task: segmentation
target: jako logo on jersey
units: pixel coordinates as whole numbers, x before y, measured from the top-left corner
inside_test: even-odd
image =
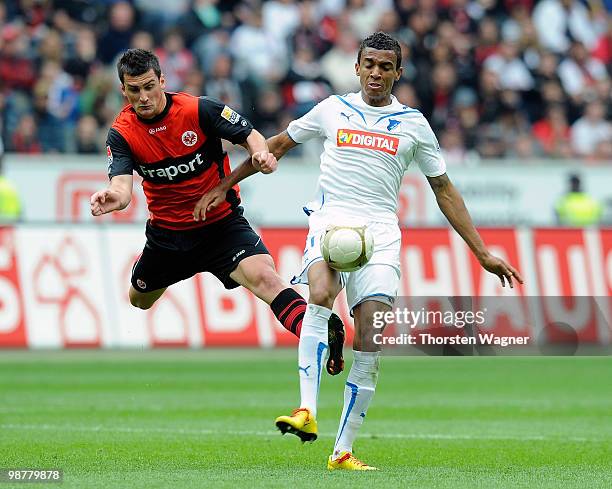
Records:
[[[141,170],[145,176],[153,177],[166,178],[171,181],[178,175],[196,171],[196,165],[201,166],[204,162],[198,152],[193,159],[187,163],[177,164],[179,165],[172,165],[164,168],[148,169],[146,166],[140,165]]]
[[[247,251],[243,249],[233,256],[232,261],[235,262],[240,256],[246,252]]]
[[[399,138],[391,136],[375,133],[346,129],[338,129],[337,134],[337,143],[338,147],[352,147],[369,149],[377,151],[381,151],[389,154],[396,155],[398,150]]]
[[[161,131],[165,131],[167,128],[165,125],[163,126],[149,129],[149,134],[153,135],[154,134]]]
[[[198,138],[197,134],[193,131],[186,131],[182,134],[181,139],[184,145],[189,146],[189,147],[195,145],[197,142]]]

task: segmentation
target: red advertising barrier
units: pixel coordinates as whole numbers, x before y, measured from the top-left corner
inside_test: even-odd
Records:
[[[14,229],[4,226],[0,231],[0,346],[9,347],[27,347],[26,324],[24,317],[24,309],[17,263],[17,252],[15,244]]]
[[[140,347],[273,346],[296,345],[296,338],[281,327],[267,305],[242,288],[228,291],[210,274],[203,274],[171,287],[150,311],[140,311],[130,306],[127,299],[131,266],[143,245],[142,227],[111,226],[54,228],[53,233],[31,226],[0,229],[0,347]],[[595,302],[581,299],[587,297],[610,297],[612,293],[612,230],[552,229],[482,229],[481,235],[491,251],[516,266],[528,282],[524,287],[502,288],[499,279],[483,270],[459,236],[448,228],[403,230],[401,256],[402,278],[399,295],[406,297],[413,309],[443,307],[424,297],[471,297],[469,307],[488,310],[487,332],[505,336],[522,335],[534,331],[534,316],[547,325],[545,335],[550,340],[563,341],[568,330],[554,325],[554,314],[561,310],[569,317],[580,342],[607,343],[610,339],[609,319],[612,313],[607,302],[603,316]],[[306,229],[264,228],[260,233],[274,259],[280,275],[288,282],[300,270]],[[334,307],[347,325],[347,343],[351,341],[354,331],[343,293]],[[296,286],[298,292],[307,296],[307,286]],[[500,297],[511,297],[512,301],[490,301]],[[543,296],[534,306],[533,297]]]

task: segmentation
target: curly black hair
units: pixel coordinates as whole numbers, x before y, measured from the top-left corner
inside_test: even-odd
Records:
[[[400,69],[402,59],[401,48],[397,40],[386,33],[381,31],[379,31],[369,36],[362,41],[359,48],[357,59],[357,63],[360,63],[360,60],[362,52],[365,48],[371,48],[379,50],[391,50],[395,52],[396,56],[396,69]]]
[[[159,60],[156,55],[149,51],[141,49],[130,49],[124,52],[117,64],[117,68],[119,79],[123,84],[125,75],[134,76],[142,75],[152,69],[159,80],[161,74],[161,70]]]

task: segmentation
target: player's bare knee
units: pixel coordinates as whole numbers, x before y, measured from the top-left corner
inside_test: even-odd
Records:
[[[309,302],[315,304],[326,307],[331,309],[336,296],[336,293],[333,287],[329,284],[325,282],[320,283],[311,283],[309,289]]]
[[[139,292],[132,288],[131,288],[129,292],[129,296],[130,304],[135,307],[144,310],[150,309],[155,302],[157,298],[148,297],[144,294]]]
[[[149,300],[144,300],[143,298],[130,295],[130,301],[131,305],[135,307],[143,310],[147,310],[151,308],[152,307],[154,303]]]
[[[264,292],[268,292],[272,293],[277,292],[286,288],[277,272],[271,267],[267,267],[257,271],[252,277],[250,281],[255,289]]]

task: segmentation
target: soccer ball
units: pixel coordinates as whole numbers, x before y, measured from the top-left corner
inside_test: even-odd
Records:
[[[321,241],[321,250],[324,260],[328,263],[330,267],[338,271],[345,272],[349,272],[357,270],[367,263],[372,255],[374,247],[374,241],[371,233],[366,226],[331,226],[326,231]]]

